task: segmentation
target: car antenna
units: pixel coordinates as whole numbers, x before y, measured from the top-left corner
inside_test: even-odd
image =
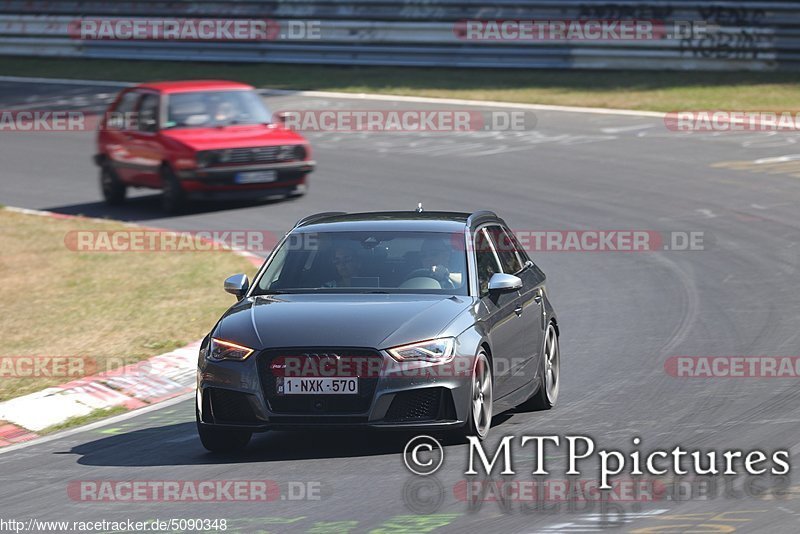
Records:
[[[417,207],[416,210],[417,213],[421,213],[424,211],[423,207],[422,202],[419,202]]]

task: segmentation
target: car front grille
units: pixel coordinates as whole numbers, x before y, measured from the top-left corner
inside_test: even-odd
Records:
[[[280,146],[262,146],[260,147],[234,148],[220,151],[220,162],[224,164],[239,164],[262,163],[273,163],[278,161],[277,158]]]
[[[317,416],[345,414],[352,415],[365,414],[369,411],[379,378],[377,373],[365,371],[358,378],[358,394],[320,394],[286,395],[278,394],[276,377],[272,370],[272,361],[280,357],[305,358],[312,354],[335,354],[347,357],[378,359],[377,365],[383,360],[379,352],[368,349],[339,348],[280,349],[263,351],[257,355],[257,364],[263,392],[271,412],[278,414],[309,415]]]

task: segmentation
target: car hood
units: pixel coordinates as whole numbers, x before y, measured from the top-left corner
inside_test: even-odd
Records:
[[[162,130],[162,134],[183,144],[194,150],[205,150],[277,145],[306,143],[305,139],[300,135],[279,125],[272,124],[268,125],[235,125],[218,128],[191,128]]]
[[[322,295],[296,294],[252,297],[243,300],[228,310],[216,327],[213,336],[257,349],[288,347],[364,347],[382,349],[436,337],[461,313],[472,304],[472,298],[439,295],[329,294]]]

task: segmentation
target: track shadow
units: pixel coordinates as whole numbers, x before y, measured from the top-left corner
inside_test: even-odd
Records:
[[[132,222],[171,218],[269,205],[281,202],[290,202],[295,199],[265,199],[238,201],[192,201],[180,214],[168,214],[161,210],[160,194],[138,196],[127,199],[123,205],[117,206],[110,206],[101,201],[50,207],[44,209],[52,212],[70,215],[112,219],[121,221]]]
[[[529,408],[518,406],[508,412],[508,417],[517,414],[526,414],[546,412],[549,411],[542,408]]]
[[[291,431],[271,431],[255,434],[246,449],[233,453],[210,453],[203,448],[197,436],[194,422],[185,422],[119,433],[81,444],[56,454],[73,454],[81,456],[77,461],[80,465],[103,466],[163,466],[246,463],[363,457],[392,454],[401,454],[407,442],[413,437],[420,434],[432,434],[446,446],[462,445],[466,441],[450,438],[440,432],[407,431],[366,429]],[[492,427],[497,427],[512,417],[512,412],[495,415]]]
[[[241,451],[233,453],[209,453],[201,446],[193,421],[116,434],[78,445],[67,451],[58,454],[79,454],[78,464],[97,466],[162,466],[245,463],[333,458],[344,458],[401,453],[406,443],[415,434],[395,431],[381,432],[366,430],[284,431],[272,431],[255,435],[249,445]]]

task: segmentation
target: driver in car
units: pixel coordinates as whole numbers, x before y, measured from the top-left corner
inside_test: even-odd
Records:
[[[422,276],[433,278],[439,283],[442,289],[453,289],[455,286],[450,277],[450,273],[447,266],[450,264],[451,248],[444,239],[434,238],[428,238],[423,241],[420,252],[420,260],[423,267],[414,271],[409,277]]]
[[[212,102],[212,106],[214,110],[213,117],[215,124],[220,125],[225,125],[235,123],[239,115],[238,103],[229,95],[221,95],[221,98],[217,99],[216,102]]]

